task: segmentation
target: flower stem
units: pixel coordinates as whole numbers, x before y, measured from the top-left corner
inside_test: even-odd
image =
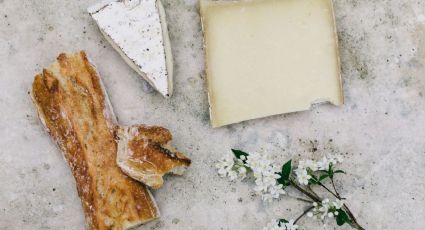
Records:
[[[315,207],[313,206],[311,206],[311,207],[305,210],[294,222],[295,225],[303,216],[304,216]]]
[[[333,177],[331,177],[331,183],[335,192],[338,197],[341,197],[337,190],[334,182]]]
[[[321,199],[318,197],[314,195],[302,188],[296,183],[292,180],[290,180],[290,184],[296,189],[311,199],[316,202],[321,202]]]
[[[302,201],[306,203],[310,203],[310,204],[314,202],[314,201],[301,198],[297,197],[293,197],[296,199],[300,201]]]
[[[289,180],[290,184],[296,189],[314,201],[318,203],[322,202],[321,201],[320,197],[317,196],[299,186],[297,183],[292,180]],[[351,211],[348,207],[348,206],[344,204],[343,207],[345,211],[346,211],[351,220],[350,226],[351,224],[353,228],[360,230],[365,230],[357,221],[355,217]],[[323,184],[319,183],[319,185],[320,185],[337,198],[341,200],[342,199],[337,192],[338,191],[333,192],[325,186]],[[311,210],[308,210],[299,217],[295,222],[302,218],[302,217]]]
[[[355,228],[359,230],[365,230],[357,221],[357,220],[354,215],[345,203],[343,206],[343,207],[347,213],[351,220],[351,222],[350,224]],[[335,194],[330,191],[324,186],[322,187],[324,187],[337,198],[341,200],[345,198],[342,198],[336,189],[336,187],[332,176],[331,178],[331,183],[335,192]]]
[[[311,193],[317,197],[319,197],[319,195],[317,195],[317,194],[312,188],[310,185],[310,183],[307,187]]]
[[[338,195],[333,192],[328,188],[320,182],[318,184],[330,193],[335,197],[339,199],[341,199],[339,195]]]
[[[355,217],[351,211],[348,207],[348,206],[344,204],[343,206],[345,210],[350,218],[352,222],[351,225],[355,228],[359,230],[365,230],[357,221]]]

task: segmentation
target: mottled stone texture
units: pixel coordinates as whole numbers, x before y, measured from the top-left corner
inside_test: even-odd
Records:
[[[335,1],[346,104],[342,108],[326,105],[314,106],[311,111],[271,117],[216,129],[210,129],[206,91],[198,2],[194,0],[163,0],[169,19],[169,27],[175,62],[175,93],[171,99],[165,100],[132,71],[105,40],[85,10],[93,1],[28,0],[24,1],[0,0],[0,230],[23,229],[84,229],[83,213],[70,170],[59,152],[38,121],[28,93],[34,75],[51,62],[62,51],[86,50],[102,76],[120,122],[127,125],[141,123],[164,125],[174,133],[174,145],[193,159],[193,165],[184,177],[168,177],[164,187],[154,193],[162,213],[162,218],[139,229],[208,230],[260,229],[272,218],[283,216],[290,218],[298,216],[303,206],[295,199],[285,198],[271,205],[264,205],[252,192],[253,183],[231,183],[218,177],[213,167],[214,162],[233,147],[253,151],[260,150],[272,152],[278,160],[305,157],[319,157],[328,151],[343,152],[346,162],[341,166],[349,173],[339,180],[337,185],[366,229],[422,229],[425,224],[425,66],[425,2],[415,0],[345,0]],[[313,220],[304,219],[299,223],[307,229],[319,229]],[[333,229],[334,225],[328,225],[327,229]]]

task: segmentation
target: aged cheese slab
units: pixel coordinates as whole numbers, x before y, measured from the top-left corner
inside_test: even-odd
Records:
[[[101,80],[95,69],[88,60],[84,52],[59,55],[56,62],[35,77],[32,89],[32,97],[41,121],[53,139],[57,143],[70,167],[75,179],[78,193],[81,199],[89,229],[94,230],[112,229],[117,230],[128,229],[147,222],[159,217],[159,212],[154,200],[149,191],[145,186],[125,175],[116,163],[117,146],[116,135],[117,124],[106,94],[103,89]]]
[[[343,105],[343,98],[334,15],[331,0],[256,0],[234,1],[219,1],[201,0],[201,11],[205,45],[206,69],[209,91],[211,121],[213,128],[242,121],[290,112],[308,110],[312,104],[322,102],[329,102],[335,105]]]
[[[94,5],[88,9],[88,11],[99,27],[104,36],[124,59],[131,68],[132,68],[154,87],[155,89],[165,97],[171,97],[173,90],[173,66],[172,55],[166,21],[165,12],[160,0],[107,0]]]

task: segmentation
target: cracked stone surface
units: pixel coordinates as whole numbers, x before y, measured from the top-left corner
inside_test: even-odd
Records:
[[[346,104],[341,107],[326,105],[315,106],[309,111],[278,116],[246,122],[217,129],[210,129],[203,60],[202,37],[197,0],[164,0],[175,61],[175,93],[169,101],[163,98],[129,68],[103,37],[85,10],[94,0],[59,1],[55,0],[22,1],[0,0],[0,170],[0,230],[51,229],[85,229],[83,213],[71,173],[61,154],[40,125],[28,93],[35,74],[52,62],[59,52],[85,50],[98,68],[120,122],[127,125],[140,123],[161,125],[170,129],[174,135],[173,145],[193,159],[193,165],[183,177],[168,176],[164,188],[153,192],[163,217],[138,229],[209,230],[260,229],[273,218],[295,218],[302,212],[303,204],[288,196],[272,204],[265,204],[252,192],[253,182],[230,182],[218,176],[213,166],[217,160],[232,147],[250,151],[269,151],[279,162],[291,158],[318,158],[329,152],[343,153],[345,161],[340,167],[349,173],[338,179],[337,186],[361,224],[367,229],[391,229],[399,225],[404,229],[423,229],[425,222],[425,108],[425,2],[413,0],[342,0],[334,2],[337,22]],[[303,229],[335,229],[335,225],[328,222],[326,228],[310,219],[302,219],[299,223]],[[289,189],[291,195],[300,195]]]

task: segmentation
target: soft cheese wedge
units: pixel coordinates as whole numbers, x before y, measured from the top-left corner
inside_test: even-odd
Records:
[[[132,68],[147,81],[160,93],[165,97],[171,97],[173,90],[173,64],[171,48],[168,33],[164,8],[160,0],[107,0],[90,7],[88,11],[97,24],[105,37],[128,64]]]
[[[117,132],[118,142],[117,164],[125,173],[134,179],[139,181],[147,185],[152,188],[157,189],[163,185],[163,176],[167,173],[171,173],[181,175],[191,163],[190,159],[186,157],[181,153],[174,150],[169,144],[172,138],[171,134],[167,129],[156,126],[134,125],[136,126],[124,127],[119,128]]]
[[[78,194],[81,199],[87,222],[90,230],[122,230],[131,228],[147,222],[159,217],[159,212],[154,200],[148,189],[143,185],[125,175],[116,163],[117,143],[115,134],[118,127],[111,107],[108,98],[103,89],[102,83],[95,69],[88,60],[84,52],[59,55],[56,62],[35,77],[32,88],[32,95],[39,117],[52,138],[57,143],[70,167],[75,178]]]
[[[343,105],[343,100],[337,42],[332,4],[332,0],[263,0],[219,1],[201,0],[201,10],[206,56],[206,71],[208,82],[211,118],[212,126],[217,127],[247,120],[296,111],[308,110],[312,104],[320,102],[330,102],[336,105]]]

